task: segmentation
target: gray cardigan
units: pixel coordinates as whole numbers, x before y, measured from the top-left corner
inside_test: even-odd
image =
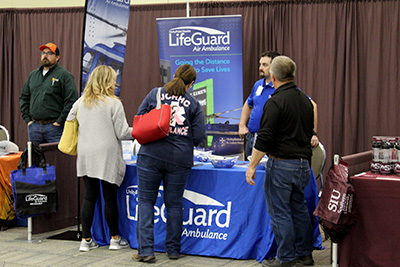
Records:
[[[87,107],[78,99],[74,104],[68,116],[67,120],[74,119],[78,107],[78,113],[77,117],[79,125],[78,141],[77,152],[78,150],[77,161],[77,177],[85,176],[97,178],[120,186],[123,180],[125,173],[125,162],[123,158],[121,140],[132,139],[131,133],[132,129],[128,125],[122,103],[119,99],[107,97],[105,102],[99,101],[99,105],[92,105],[91,110]]]

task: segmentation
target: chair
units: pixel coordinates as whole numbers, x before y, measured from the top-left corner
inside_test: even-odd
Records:
[[[9,135],[7,130],[4,126],[0,125],[0,141],[5,141],[3,140],[9,141]]]
[[[322,171],[324,167],[326,158],[326,152],[324,147],[320,141],[317,147],[312,148],[311,168],[312,168],[316,180],[320,179],[320,189],[319,193],[321,194],[323,185],[323,182]]]
[[[19,152],[19,148],[17,145],[10,141],[10,137],[8,132],[6,128],[4,126],[0,125],[0,155],[5,155]]]

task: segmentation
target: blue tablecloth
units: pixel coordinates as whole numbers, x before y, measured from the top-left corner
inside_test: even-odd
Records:
[[[232,168],[215,168],[209,163],[204,163],[193,168],[189,177],[184,195],[184,217],[181,253],[186,254],[244,259],[256,259],[261,262],[265,258],[273,257],[276,253],[276,245],[271,227],[269,223],[270,218],[268,214],[263,191],[264,175],[264,170],[257,170],[255,183],[254,187],[246,183],[245,173],[247,169],[246,162],[239,162]],[[126,238],[133,248],[137,248],[136,228],[137,220],[137,176],[135,164],[127,164],[127,169],[124,181],[118,190],[119,222],[120,235]],[[166,212],[163,200],[163,188],[161,185],[158,198],[155,208],[155,251],[165,251],[164,247]],[[314,247],[320,249],[322,242],[318,224],[311,215],[318,203],[318,191],[316,182],[313,173],[310,178],[310,182],[305,191],[307,204],[313,221],[314,237]],[[99,205],[105,207],[102,198],[97,204],[92,231],[94,239],[101,245],[109,244],[110,237],[107,225]]]

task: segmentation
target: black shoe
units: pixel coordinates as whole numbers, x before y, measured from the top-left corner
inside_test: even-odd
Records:
[[[177,254],[171,255],[167,253],[168,258],[172,260],[176,260],[180,258],[180,255],[179,254],[175,255]]]
[[[307,255],[309,256],[300,256],[296,258],[297,265],[298,264],[307,266],[311,266],[314,265],[314,261],[312,255]]]
[[[291,262],[281,263],[274,258],[275,259],[269,260],[264,259],[262,262],[262,266],[266,267],[270,267],[287,266],[296,266],[296,260],[290,261]]]

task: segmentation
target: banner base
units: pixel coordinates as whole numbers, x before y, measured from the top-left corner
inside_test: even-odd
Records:
[[[46,238],[47,239],[68,240],[75,241],[81,241],[82,237],[82,233],[81,231],[71,230],[70,231],[66,231],[66,232],[51,236]]]

